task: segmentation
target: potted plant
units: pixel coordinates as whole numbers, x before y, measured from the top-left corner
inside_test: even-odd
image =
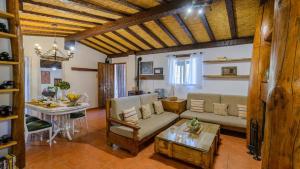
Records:
[[[193,133],[198,133],[199,130],[201,126],[201,122],[196,118],[192,118],[194,119],[188,121],[187,124],[187,126],[190,132]]]
[[[62,97],[64,100],[66,93],[65,95],[66,90],[70,89],[70,83],[66,81],[62,81],[58,83],[57,87],[59,87],[62,92]]]

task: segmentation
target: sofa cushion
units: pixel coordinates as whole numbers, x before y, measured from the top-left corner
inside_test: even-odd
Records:
[[[218,124],[226,126],[237,127],[242,128],[246,128],[246,119],[242,119],[238,117],[234,116],[223,116],[217,115],[213,113],[200,113],[194,112],[187,110],[180,115],[181,118],[191,119],[195,117],[202,121],[212,123]]]
[[[154,114],[150,117],[151,118],[139,120],[137,125],[141,127],[141,128],[138,132],[138,140],[141,140],[146,137],[150,135],[160,129],[166,126],[170,123],[177,119],[179,117],[177,114],[169,112],[165,112],[163,113],[158,115]],[[130,138],[133,138],[133,130],[130,128],[123,126],[112,126],[110,129],[110,131],[116,134]]]
[[[142,118],[145,119],[150,118],[152,113],[151,110],[151,105],[149,104],[145,104],[147,105],[142,105],[141,109],[142,111]]]
[[[229,104],[228,105],[228,114],[232,116],[238,116],[238,112],[237,107],[238,104],[243,105],[247,105],[247,97],[245,96],[226,95],[222,95],[221,98],[221,103]]]
[[[156,101],[152,104],[154,104],[154,109],[156,114],[160,114],[164,112],[164,109],[161,101]]]
[[[152,115],[153,113],[154,115],[154,111],[153,102],[158,100],[158,94],[156,93],[152,94],[148,94],[140,95],[141,105],[151,104],[150,105]]]
[[[197,100],[191,99],[191,108],[190,109],[191,111],[203,113],[204,111],[204,100]]]
[[[213,103],[213,109],[215,110],[213,110],[215,114],[225,116],[229,115],[228,114],[228,106],[227,104],[217,103]]]
[[[137,124],[138,120],[139,120],[137,114],[136,108],[134,107],[133,107],[129,109],[125,109],[123,112],[124,121],[128,123],[135,124]]]
[[[123,120],[122,116],[123,110],[128,109],[134,107],[136,108],[137,114],[139,119],[143,118],[142,117],[140,110],[141,105],[140,101],[140,97],[138,96],[130,96],[128,97],[116,98],[111,100],[111,106],[112,110],[111,111],[111,117],[119,120]]]
[[[213,103],[220,103],[221,101],[220,95],[216,94],[212,94],[198,93],[189,93],[187,97],[187,109],[190,110],[191,106],[191,99],[200,100],[204,100],[204,112],[213,112]]]

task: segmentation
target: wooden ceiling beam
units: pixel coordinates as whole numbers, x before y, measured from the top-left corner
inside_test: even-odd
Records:
[[[105,21],[108,22],[116,20],[111,18],[110,18],[97,15],[96,15],[89,13],[88,13],[84,11],[75,10],[68,8],[58,6],[47,3],[32,1],[34,0],[23,0],[23,2],[31,4],[38,6],[49,8],[51,8],[53,9],[62,11],[67,12],[71,14],[80,15],[78,16],[88,17],[94,19]]]
[[[154,20],[154,22],[169,36],[174,42],[177,46],[181,44],[179,41],[169,30],[159,19]]]
[[[180,26],[184,31],[189,38],[192,42],[192,44],[198,43],[197,42],[195,39],[195,38],[192,33],[187,26],[179,14],[175,14],[172,16],[174,16],[176,20],[179,24]]]
[[[83,40],[89,42],[87,43],[81,41],[78,41],[79,43],[93,49],[101,53],[105,53],[103,54],[109,55],[109,53],[107,53],[107,52],[94,47],[88,44],[88,43],[92,43],[94,46],[95,44],[89,41],[85,40]],[[101,48],[100,46],[99,48]]]
[[[81,20],[80,19],[76,19],[67,17],[58,16],[54,14],[48,14],[36,12],[24,9],[23,8],[23,13],[31,14],[41,16],[55,18],[67,20],[77,22],[79,22],[83,24],[96,25],[94,26],[98,25],[102,25],[99,23],[93,22]]]
[[[178,46],[165,48],[159,49],[155,49],[144,51],[137,51],[133,53],[136,55],[145,55],[159,53],[166,53],[170,52],[183,51],[199,49],[211,48],[218,47],[231,46],[235,45],[248,44],[253,43],[253,37],[247,37],[243,38],[240,38],[227,40],[215,41],[211,42],[199,43],[187,45]],[[112,58],[119,57],[125,57],[132,54],[131,52],[129,53],[125,53],[109,55],[107,56]]]
[[[200,14],[202,15],[199,15],[201,21],[204,26],[205,29],[211,41],[215,41],[215,37],[211,28],[209,24],[205,14]]]
[[[127,6],[126,7],[134,9],[138,11],[142,11],[146,9],[142,7],[129,2],[126,0],[111,0],[111,1],[119,4],[123,6]]]
[[[66,34],[56,33],[52,32],[36,31],[26,30],[22,30],[22,34],[24,35],[28,35],[43,36],[49,36],[53,37],[55,36],[60,37],[64,37],[68,35]]]
[[[148,42],[143,38],[135,32],[133,31],[129,28],[124,28],[124,30],[125,30],[130,34],[143,43],[150,48],[155,47],[153,45]]]
[[[93,9],[94,10],[100,11],[106,13],[113,15],[122,17],[127,16],[129,15],[116,11],[107,9],[108,8],[104,8],[89,2],[85,0],[84,1],[82,0],[68,0],[70,1],[79,6],[80,6]]]
[[[150,36],[151,36],[152,40],[153,39],[163,47],[167,47],[167,44],[154,34],[148,27],[143,24],[139,24],[138,26]]]
[[[235,19],[233,7],[233,1],[231,0],[225,0],[225,1],[227,12],[229,23],[231,33],[231,37],[233,38],[237,38],[237,32]]]
[[[89,41],[90,43],[94,43],[93,44],[105,49],[106,50],[110,52],[116,54],[114,53],[118,53],[114,51],[107,47],[101,45],[101,42],[97,39],[94,38],[96,37],[91,37],[85,40]],[[94,40],[91,40],[92,39]]]
[[[149,9],[145,11],[139,12],[131,16],[122,18],[112,22],[109,22],[105,24],[86,30],[74,35],[67,37],[67,40],[78,40],[85,39],[85,38],[97,35],[109,32],[139,24],[149,21],[161,18],[162,17],[174,14],[180,12],[184,9],[192,4],[192,0],[175,0],[165,5],[160,5]]]
[[[87,39],[84,40],[87,41],[87,42],[92,44],[98,47],[99,48],[101,48],[97,51],[102,51],[103,53],[108,54],[110,53],[115,54],[115,53],[111,51],[104,48],[98,44],[94,42]]]
[[[23,19],[22,17],[21,21],[27,21],[29,22],[36,23],[51,24],[51,25],[55,24],[59,26],[71,27],[73,28],[86,29],[86,27],[76,25],[64,23],[65,24],[55,22],[45,21],[36,20],[30,19]]]
[[[115,35],[120,37],[121,38],[122,38],[131,45],[138,49],[139,50],[143,50],[141,47],[134,43],[129,39],[121,34],[115,31],[110,33],[116,34]]]
[[[108,36],[104,34],[100,35],[107,39],[111,41],[124,48],[128,51],[130,50],[128,47],[119,42]]]
[[[50,30],[54,31],[53,30],[55,31],[56,30],[66,31],[73,32],[79,32],[75,30],[73,30],[60,28],[46,27],[40,26],[26,25],[21,24],[22,29],[23,28],[26,28],[31,29],[29,28],[39,29],[52,31]]]
[[[121,50],[104,41],[96,37],[93,37],[93,38],[102,43],[117,51],[120,52],[121,52]],[[106,49],[110,50],[107,48],[106,48]],[[104,46],[103,45],[103,47],[104,47]],[[113,52],[113,51],[112,50],[112,52]],[[115,52],[114,51],[114,53],[115,53]]]

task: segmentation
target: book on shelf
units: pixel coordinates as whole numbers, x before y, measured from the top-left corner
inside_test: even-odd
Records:
[[[16,156],[12,154],[9,154],[4,157],[0,157],[0,169],[16,169]]]

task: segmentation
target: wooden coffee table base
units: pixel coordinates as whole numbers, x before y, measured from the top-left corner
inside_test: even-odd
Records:
[[[200,167],[204,169],[208,169],[212,168],[214,159],[214,155],[215,155],[218,149],[219,142],[220,136],[220,132],[218,129],[218,131],[211,146],[210,145],[209,151],[202,151],[178,144],[174,142],[165,140],[158,137],[155,138],[155,151],[156,153],[160,153],[169,156],[167,157],[178,159],[186,162]]]

